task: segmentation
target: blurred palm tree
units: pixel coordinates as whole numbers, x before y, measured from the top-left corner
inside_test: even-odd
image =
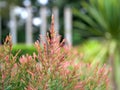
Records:
[[[80,19],[74,22],[74,27],[75,27],[80,30],[82,36],[83,35],[90,35],[100,37],[104,40],[107,45],[104,44],[103,48],[104,47],[106,46],[109,56],[109,60],[111,61],[112,69],[112,74],[113,88],[114,90],[118,90],[117,81],[119,77],[115,74],[119,72],[114,72],[119,68],[117,67],[116,69],[116,64],[120,63],[117,61],[120,60],[119,53],[120,55],[120,10],[120,4],[119,6],[120,0],[89,0],[89,3],[87,3],[83,1],[81,4],[83,8],[79,11],[74,9],[73,11],[75,16],[76,16]]]

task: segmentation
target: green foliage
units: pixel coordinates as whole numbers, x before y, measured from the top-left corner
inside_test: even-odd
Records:
[[[106,0],[90,0],[90,2],[89,3],[83,2],[82,4],[83,8],[85,11],[84,13],[77,10],[75,10],[73,11],[75,16],[76,16],[82,20],[80,21],[76,21],[74,22],[74,26],[79,29],[82,30],[82,33],[95,35],[104,37],[108,39],[113,39],[120,40],[120,32],[119,34],[120,28],[120,14],[119,9],[120,11],[120,4],[119,6],[120,0],[108,0],[110,1]]]
[[[12,51],[13,55],[14,55],[19,51],[20,51],[18,55],[19,57],[26,54],[32,55],[33,53],[37,53],[36,49],[32,46],[34,45],[28,46],[24,44],[16,44],[18,45],[14,45]]]

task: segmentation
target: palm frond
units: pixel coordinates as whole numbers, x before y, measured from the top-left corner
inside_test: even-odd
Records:
[[[75,21],[74,25],[80,29],[84,29],[84,31],[89,31],[86,33],[90,33],[91,32],[96,35],[100,35],[103,37],[108,38],[106,35],[106,33],[109,33],[110,38],[115,39],[120,39],[120,14],[119,9],[120,11],[120,6],[119,4],[120,0],[108,0],[110,1],[106,0],[90,0],[90,2],[89,3],[83,2],[82,5],[85,10],[86,10],[86,13],[82,13],[81,11],[77,10],[73,10],[74,15],[78,18],[79,18],[77,21],[77,24],[76,21]],[[102,33],[104,35],[101,35]]]

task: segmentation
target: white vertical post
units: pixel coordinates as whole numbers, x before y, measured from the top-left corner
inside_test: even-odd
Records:
[[[57,34],[59,34],[59,11],[57,7],[53,7],[53,12],[52,10],[54,17],[55,22],[54,20],[55,24],[54,22],[55,26],[54,27]]]
[[[17,25],[15,13],[14,11],[15,7],[13,6],[11,6],[10,11],[10,33],[12,37],[12,43],[15,44],[17,43]]]
[[[65,39],[66,39],[68,44],[71,46],[72,44],[72,13],[70,8],[68,7],[67,6],[64,10],[64,18],[65,32]]]
[[[26,7],[27,13],[28,15],[26,21],[26,36],[25,34],[26,38],[26,43],[27,45],[31,45],[33,42],[32,37],[33,39],[32,34],[32,9],[31,5],[27,6]]]
[[[42,37],[42,41],[46,42],[44,41],[46,41],[45,38],[47,30],[47,9],[44,5],[42,8],[41,6],[40,13],[41,20],[42,22],[40,28],[40,35],[44,36]]]

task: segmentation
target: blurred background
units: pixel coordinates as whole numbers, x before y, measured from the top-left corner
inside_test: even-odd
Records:
[[[61,35],[62,38],[66,38],[68,43],[76,48],[79,52],[83,54],[83,59],[85,62],[89,62],[93,64],[93,65],[99,62],[100,63],[105,63],[111,66],[113,70],[112,71],[112,83],[114,87],[114,89],[112,90],[120,90],[120,85],[119,87],[120,79],[119,81],[120,75],[120,39],[120,7],[119,2],[120,4],[120,0],[0,0],[0,44],[3,44],[4,40],[5,37],[10,34],[12,37],[12,41],[14,45],[13,49],[13,53],[17,52],[18,48],[22,49],[21,55],[22,54],[27,52],[31,53],[36,50],[32,47],[25,46],[28,45],[32,45],[38,38],[39,40],[39,34],[42,34],[44,37],[48,31],[49,31],[51,19],[51,15],[53,14],[55,19],[55,29],[57,33]],[[42,39],[45,40],[45,38]]]
[[[49,30],[51,18],[52,13],[54,14],[55,18],[55,28],[56,32],[59,32],[63,39],[64,37],[69,38],[69,43],[74,45],[79,44],[82,40],[83,39],[89,37],[83,36],[81,36],[79,32],[80,31],[75,28],[74,27],[72,23],[75,20],[79,18],[74,18],[73,12],[73,8],[74,8],[78,9],[78,13],[81,8],[80,3],[82,0],[81,1],[79,0],[73,1],[75,0],[0,0],[0,43],[1,43],[5,42],[3,41],[6,36],[6,35],[11,34],[13,39],[13,43],[16,44],[20,43],[31,44],[36,41],[39,37],[39,34],[44,34]],[[65,34],[65,32],[70,32],[67,34]],[[83,10],[82,10],[83,12],[85,11]]]

